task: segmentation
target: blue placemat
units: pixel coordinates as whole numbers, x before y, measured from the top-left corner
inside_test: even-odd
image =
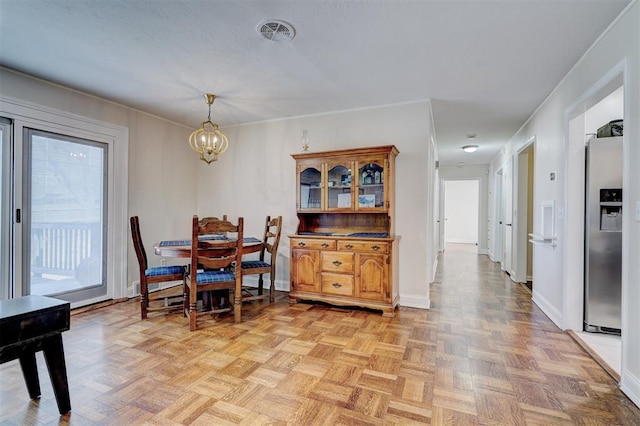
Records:
[[[191,240],[170,240],[166,241],[161,241],[159,245],[161,247],[182,246],[187,246],[191,244]]]
[[[166,241],[161,241],[159,245],[161,247],[184,246],[191,246],[191,240],[168,240]],[[204,241],[209,240],[228,240],[228,238],[224,236],[220,235],[206,235],[198,237],[200,238],[198,239]],[[243,237],[243,243],[261,243],[262,241],[254,237]]]
[[[261,243],[262,241],[254,237],[247,237],[243,238],[243,243]]]

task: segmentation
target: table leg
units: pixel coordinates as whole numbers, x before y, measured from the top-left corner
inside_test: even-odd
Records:
[[[241,313],[242,299],[242,295],[241,286],[236,285],[236,288],[234,292],[233,299],[233,303],[234,321],[237,323],[241,322]],[[231,304],[231,299],[230,302]]]
[[[46,339],[43,345],[43,352],[48,369],[53,388],[60,414],[65,414],[71,411],[69,392],[63,346],[61,333]]]
[[[30,398],[33,399],[39,398],[41,394],[39,382],[39,378],[37,368],[35,352],[30,352],[20,356],[19,360],[29,395]]]

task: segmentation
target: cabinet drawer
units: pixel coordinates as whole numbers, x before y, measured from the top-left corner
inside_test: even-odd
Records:
[[[343,251],[356,251],[361,252],[384,253],[388,252],[388,242],[372,241],[338,241],[338,250]]]
[[[327,250],[336,250],[336,241],[329,239],[303,239],[297,238],[291,240],[291,247],[294,248],[314,249]]]
[[[354,283],[354,279],[353,275],[329,273],[322,273],[322,292],[328,294],[351,296],[353,295]]]
[[[321,252],[321,267],[322,271],[336,272],[347,273],[353,273],[354,269],[354,253],[327,252]]]

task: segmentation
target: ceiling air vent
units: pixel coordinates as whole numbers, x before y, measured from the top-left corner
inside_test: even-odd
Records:
[[[259,35],[268,40],[275,41],[291,41],[295,35],[295,29],[287,22],[276,20],[268,20],[259,24],[256,29]]]

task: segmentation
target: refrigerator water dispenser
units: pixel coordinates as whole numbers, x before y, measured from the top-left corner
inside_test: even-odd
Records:
[[[609,188],[600,190],[600,230],[610,232],[622,232],[622,189],[618,188],[613,189]]]

